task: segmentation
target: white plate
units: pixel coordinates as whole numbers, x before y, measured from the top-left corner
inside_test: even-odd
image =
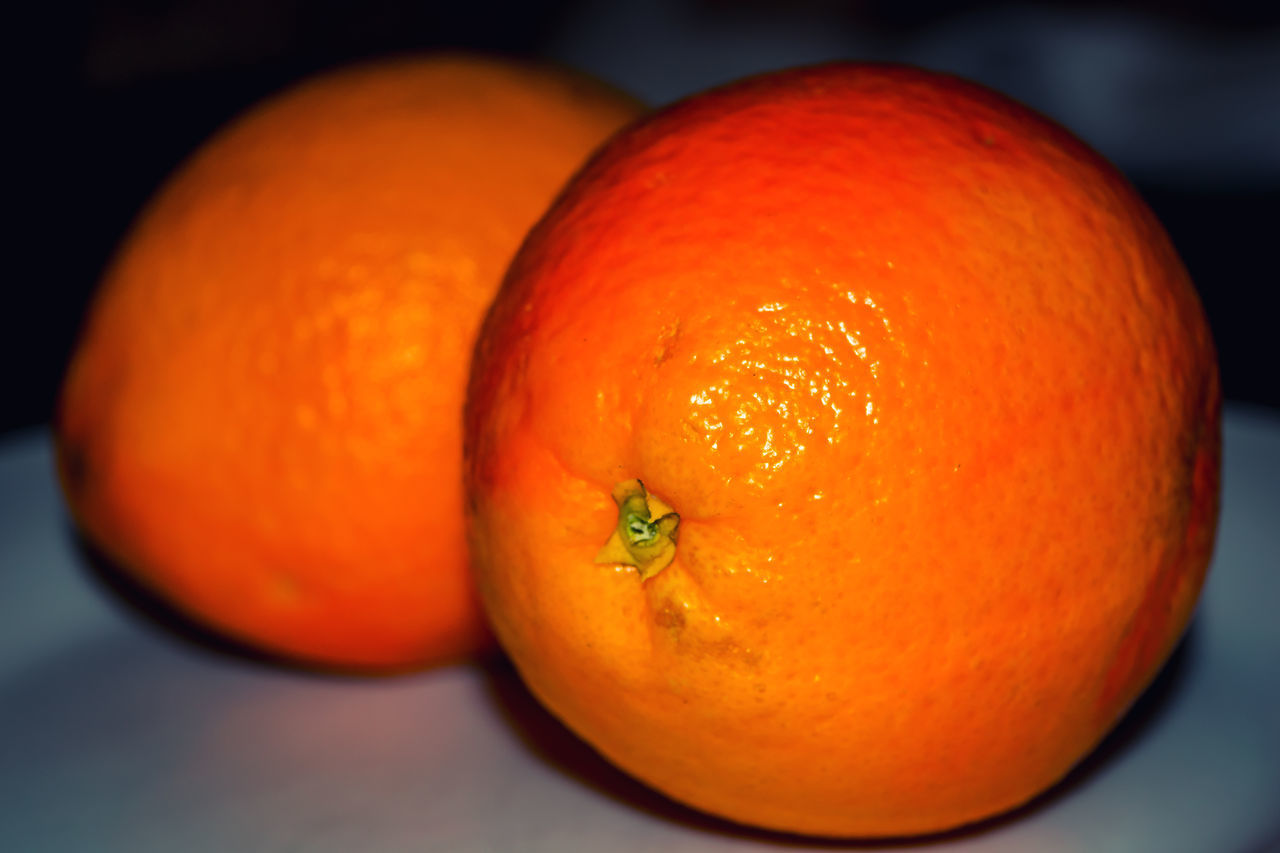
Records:
[[[305,674],[269,667],[184,637],[123,601],[75,544],[57,493],[46,436],[28,433],[0,444],[0,849],[7,851],[113,851],[178,853],[264,851],[714,851],[831,847],[729,826],[668,803],[610,768],[538,709],[505,667],[458,666],[399,679],[370,681]],[[1146,851],[1202,853],[1261,851],[1280,841],[1280,480],[1280,419],[1266,412],[1232,407],[1226,421],[1224,505],[1217,554],[1195,625],[1169,668],[1113,736],[1064,783],[1026,809],[980,827],[917,843],[950,851]]]

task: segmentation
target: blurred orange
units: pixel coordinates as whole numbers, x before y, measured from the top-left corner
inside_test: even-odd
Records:
[[[87,535],[146,585],[198,620],[265,652],[322,666],[364,669],[414,668],[473,652],[488,638],[467,573],[461,498],[461,410],[470,348],[484,310],[523,234],[594,147],[640,110],[631,99],[566,71],[477,57],[438,56],[379,62],[315,77],[260,105],[219,133],[170,178],[137,221],[101,284],[65,380],[56,427],[60,469],[70,507]]]

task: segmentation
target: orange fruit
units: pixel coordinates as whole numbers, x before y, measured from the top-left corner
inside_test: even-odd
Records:
[[[429,665],[482,649],[488,636],[467,570],[461,487],[461,414],[471,347],[484,311],[524,233],[593,148],[640,110],[634,100],[566,71],[469,55],[387,60],[331,72],[306,81],[250,110],[204,145],[163,186],[131,229],[100,285],[64,381],[56,424],[59,463],[68,503],[85,534],[133,576],[193,618],[261,651],[328,668],[395,669]]]
[[[1214,347],[1193,285],[1154,216],[1116,170],[1057,125],[996,93],[948,76],[895,66],[837,64],[759,76],[669,106],[616,135],[574,179],[522,246],[480,332],[467,400],[467,505],[479,587],[496,633],[534,694],[613,763],[676,799],[737,822],[814,835],[875,836],[926,833],[974,821],[1023,803],[1061,777],[1112,727],[1170,654],[1192,613],[1212,549],[1219,491],[1220,396]]]

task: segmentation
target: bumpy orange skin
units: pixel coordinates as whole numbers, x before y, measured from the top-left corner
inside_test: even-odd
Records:
[[[65,380],[56,425],[60,466],[69,504],[85,532],[147,586],[199,621],[270,654],[322,666],[374,670],[425,666],[474,652],[491,641],[468,574],[461,487],[461,415],[471,348],[484,311],[524,233],[595,146],[640,111],[635,101],[565,72],[463,55],[378,62],[316,77],[257,107],[207,143],[161,189],[130,232],[101,285]]]
[[[815,835],[880,836],[939,831],[1008,810],[1047,788],[1093,748],[1152,679],[1190,620],[1212,550],[1219,490],[1220,400],[1215,353],[1198,297],[1159,223],[1116,171],[1061,128],[999,95],[956,79],[907,68],[853,64],[802,69],[748,80],[666,108],[616,137],[578,176],[521,248],[480,334],[467,405],[469,522],[480,589],[497,634],[531,688],[552,711],[617,765],[680,801],[739,822]],[[630,566],[592,563],[617,520],[609,489],[634,476],[681,515],[675,562],[644,583]]]

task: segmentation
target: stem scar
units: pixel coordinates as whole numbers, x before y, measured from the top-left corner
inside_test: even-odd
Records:
[[[632,479],[620,483],[613,488],[612,497],[618,508],[618,522],[612,534],[595,558],[596,563],[619,563],[637,568],[642,581],[654,576],[672,562],[675,555],[679,516],[648,493],[640,480]],[[653,518],[655,510],[659,511],[658,518]]]

